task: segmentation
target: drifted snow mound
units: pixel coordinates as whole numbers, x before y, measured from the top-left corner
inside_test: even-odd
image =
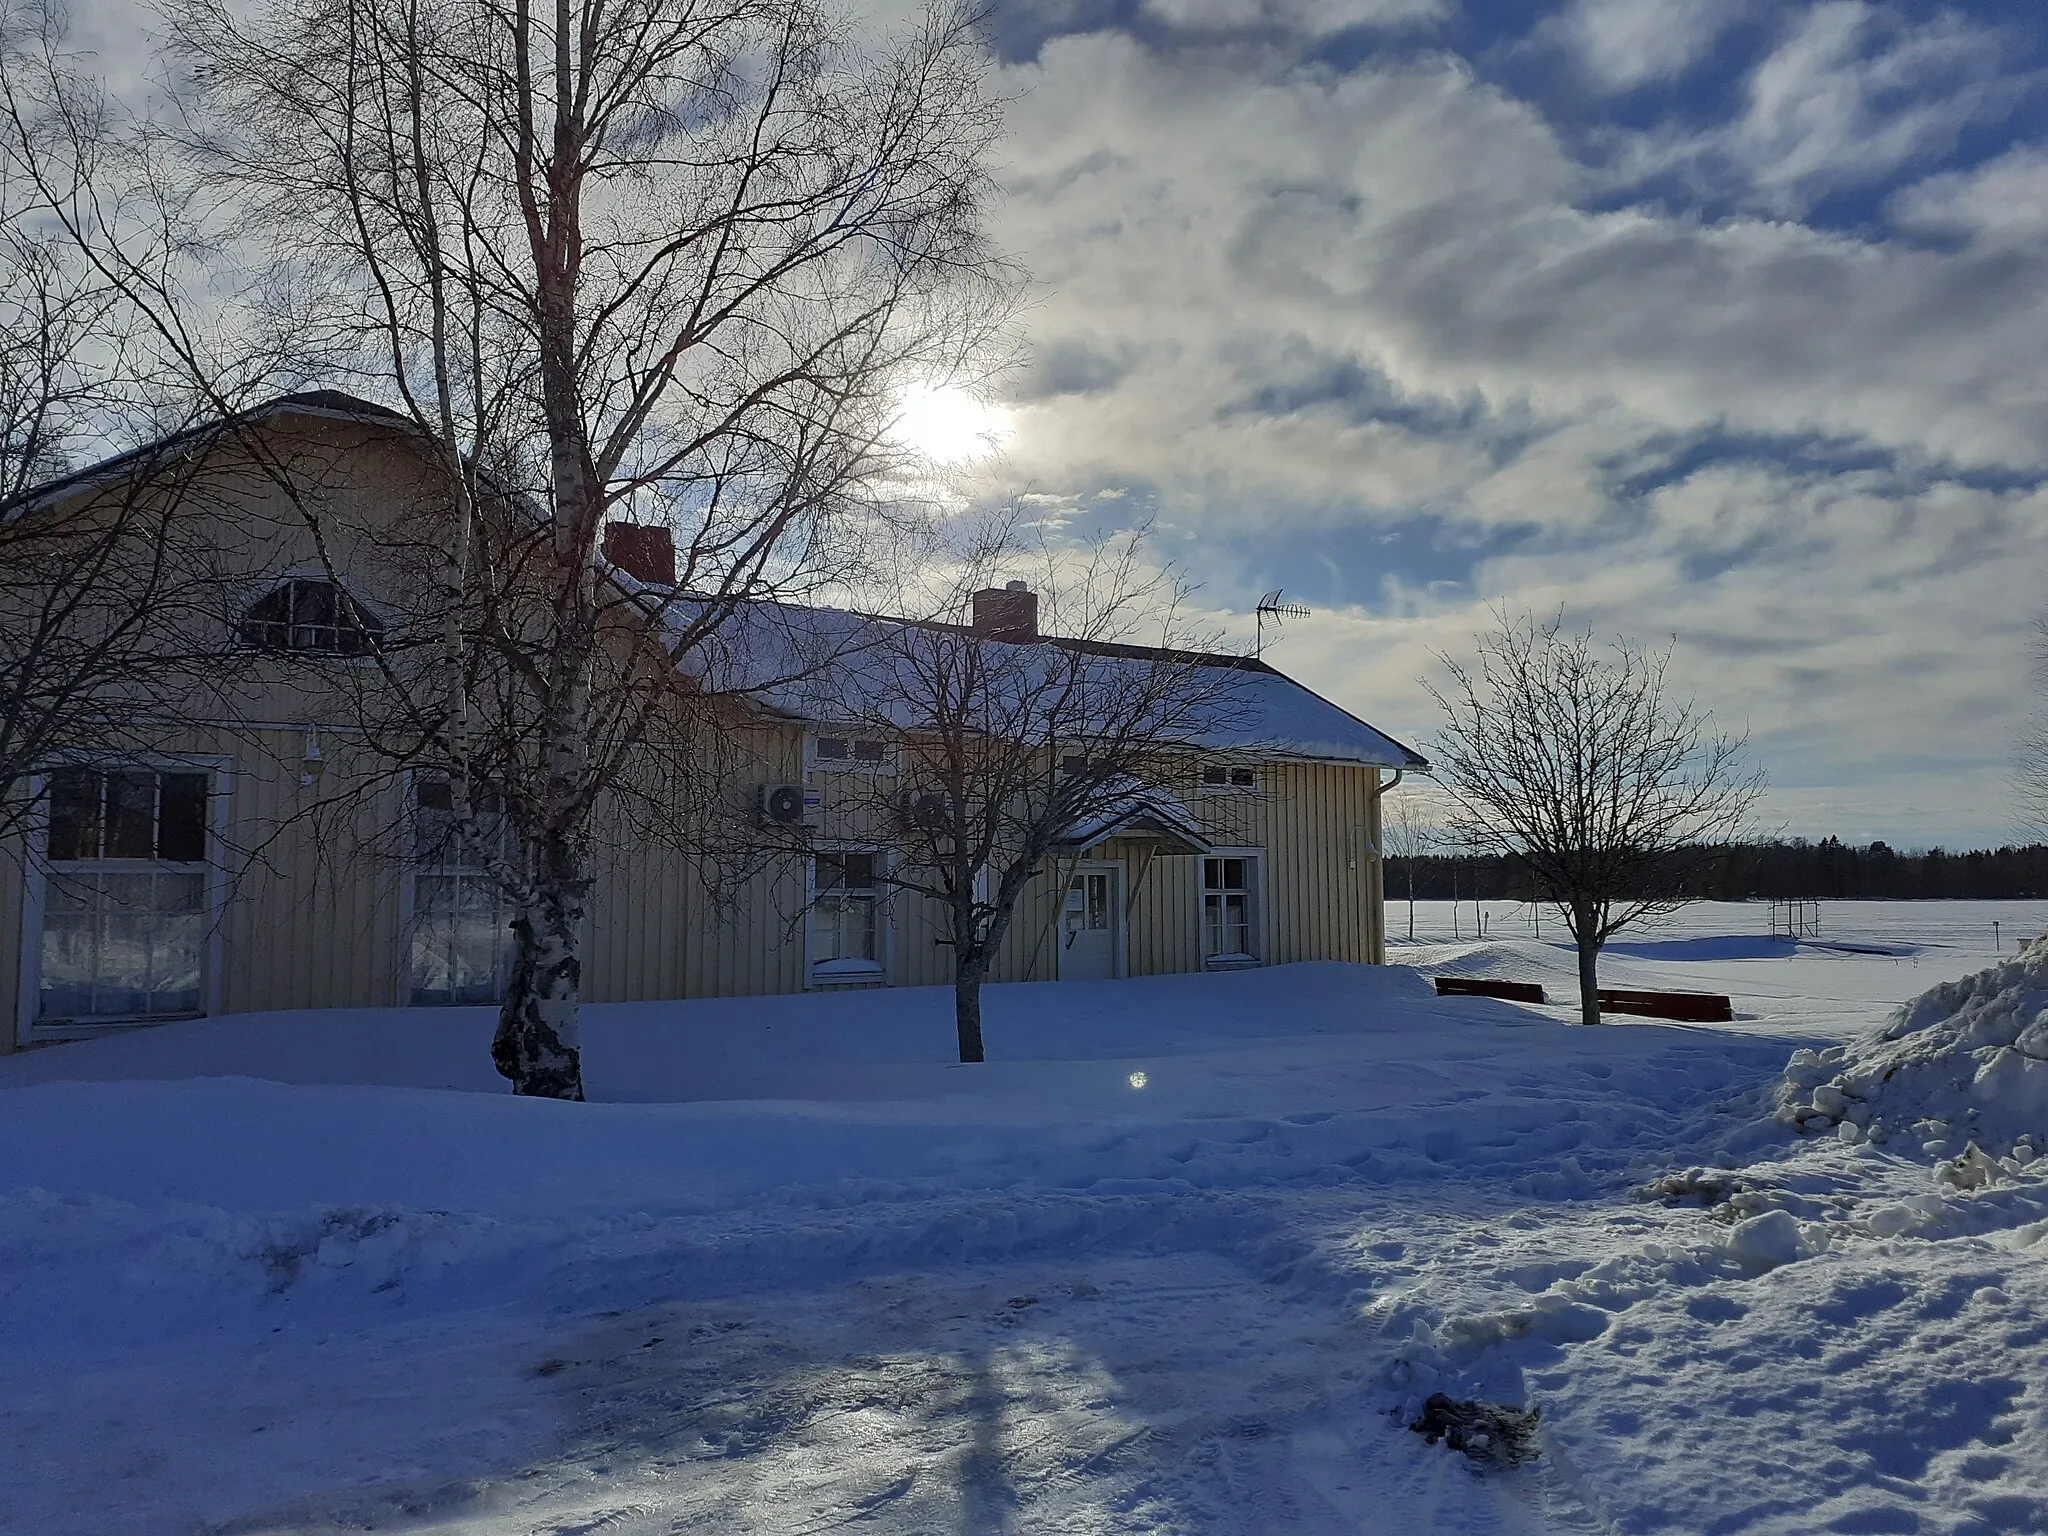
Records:
[[[1778,1094],[1777,1119],[1808,1133],[1832,1131],[1846,1141],[1898,1139],[1921,1143],[1929,1153],[1970,1164],[1959,1176],[1980,1173],[1966,1151],[1973,1143],[2025,1166],[2048,1144],[2048,936],[2027,945],[2012,960],[1934,988],[1902,1007],[1883,1030],[1861,1041],[1818,1053],[1803,1049],[1792,1056]]]

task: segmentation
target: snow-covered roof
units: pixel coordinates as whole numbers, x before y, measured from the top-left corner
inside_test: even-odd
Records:
[[[805,722],[841,725],[876,720],[910,731],[925,723],[913,717],[918,688],[903,686],[899,671],[920,634],[957,638],[971,633],[960,628],[818,606],[764,602],[745,604],[717,627],[713,641],[689,662],[717,691],[742,695],[770,713]],[[1164,659],[1218,670],[1218,694],[1228,705],[1215,710],[1192,744],[1207,750],[1276,759],[1426,771],[1427,759],[1353,714],[1256,658],[1044,637],[1034,641],[974,640],[1011,653],[1023,646],[1068,666],[1077,651],[1111,684],[1120,671],[1134,675]],[[682,622],[697,611],[691,603],[668,602],[672,622]]]
[[[254,426],[287,414],[369,424],[416,433],[412,420],[385,406],[332,389],[317,389],[280,395],[194,424],[31,487],[0,504],[0,519],[16,516],[70,495],[141,474],[160,472],[181,453],[208,444],[240,427]]]
[[[1066,850],[1087,849],[1113,838],[1132,838],[1160,843],[1173,853],[1209,853],[1214,846],[1204,833],[1198,821],[1181,800],[1167,792],[1128,778],[1108,788],[1112,799],[1099,810],[1074,822],[1058,840],[1058,846]]]

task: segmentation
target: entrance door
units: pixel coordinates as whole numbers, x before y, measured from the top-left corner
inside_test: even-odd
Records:
[[[1120,866],[1113,864],[1081,865],[1076,871],[1066,894],[1061,915],[1061,951],[1059,969],[1061,980],[1111,979],[1117,975],[1122,923],[1122,904],[1120,898]]]

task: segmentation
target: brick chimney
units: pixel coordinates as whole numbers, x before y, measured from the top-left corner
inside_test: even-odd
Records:
[[[1010,641],[1034,641],[1038,639],[1038,597],[1020,580],[1012,580],[1003,588],[985,588],[972,593],[972,629],[990,638]]]
[[[676,579],[676,558],[672,531],[666,526],[611,522],[606,524],[603,537],[603,557],[619,571],[651,585],[672,586]]]

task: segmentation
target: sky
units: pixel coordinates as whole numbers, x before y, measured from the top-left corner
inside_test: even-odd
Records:
[[[1020,365],[1000,386],[1005,440],[993,481],[1085,531],[1147,519],[1222,622],[1249,639],[1253,604],[1273,587],[1313,609],[1268,646],[1269,660],[1425,751],[1437,711],[1420,684],[1504,607],[1675,649],[1672,676],[1770,775],[1760,831],[1958,848],[2024,839],[2009,780],[2034,704],[2033,631],[2048,595],[2048,14],[2033,0],[1940,4],[1739,0],[998,0],[993,20],[1009,107],[996,235],[1031,274]]]
[[[994,236],[1029,274],[1016,366],[994,386],[1000,452],[972,494],[1017,498],[1078,535],[1150,522],[1156,548],[1200,584],[1198,601],[1241,643],[1259,595],[1276,587],[1314,612],[1281,628],[1267,659],[1425,752],[1437,712],[1422,684],[1503,610],[1673,648],[1672,677],[1770,776],[1758,831],[1958,848],[2026,839],[2010,786],[2017,745],[2035,711],[2034,631],[2048,598],[2048,15],[2037,0],[1563,0],[992,0],[997,89],[1007,101]],[[114,76],[146,70],[146,9],[134,0],[82,0],[73,17]]]

